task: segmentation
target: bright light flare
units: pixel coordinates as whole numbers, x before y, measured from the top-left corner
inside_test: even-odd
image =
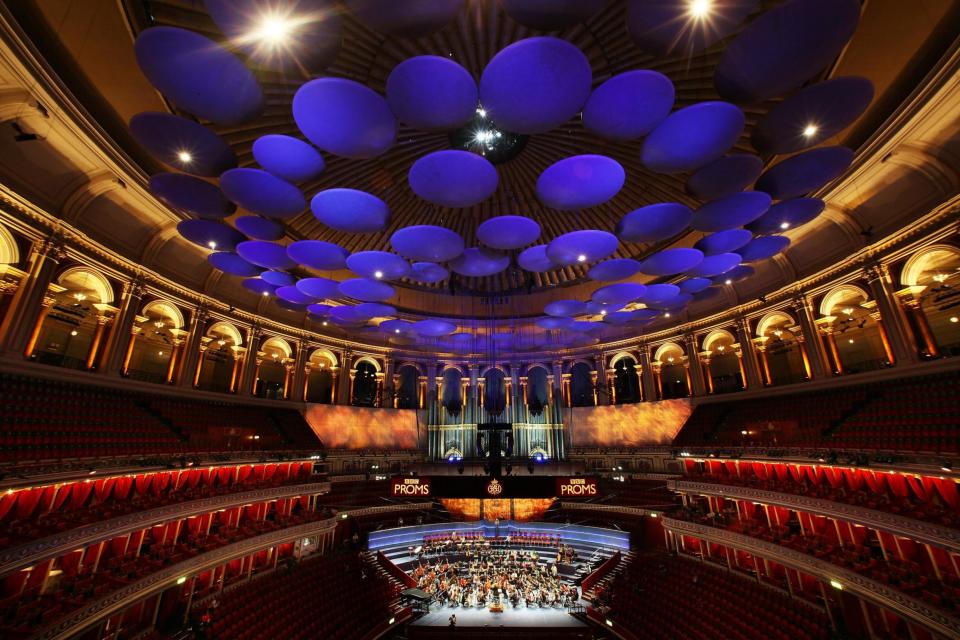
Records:
[[[713,7],[713,0],[690,0],[688,7],[688,13],[692,19],[699,20],[705,19],[712,13]]]

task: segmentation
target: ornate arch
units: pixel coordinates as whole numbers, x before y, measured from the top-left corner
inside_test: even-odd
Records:
[[[266,351],[267,348],[272,347],[278,349],[283,353],[285,358],[291,358],[293,351],[291,345],[284,339],[274,335],[263,342],[260,348],[261,351]]]
[[[218,335],[225,335],[231,339],[233,346],[238,347],[243,346],[243,340],[242,335],[235,325],[229,322],[220,320],[216,322],[207,329],[206,333],[208,336],[215,337]]]
[[[480,378],[485,378],[487,374],[492,370],[499,370],[503,375],[505,379],[509,379],[510,375],[506,369],[502,365],[498,364],[488,365],[485,369],[482,369],[479,375]]]
[[[531,371],[538,368],[543,369],[548,376],[552,375],[552,369],[546,365],[542,363],[536,362],[538,363],[529,363],[526,368],[525,375],[529,376]]]
[[[403,361],[395,365],[395,372],[399,373],[401,369],[408,367],[414,368],[417,372],[419,377],[420,376],[426,375],[423,366],[419,363],[412,361]]]
[[[151,312],[169,319],[176,325],[172,328],[179,329],[183,328],[185,323],[182,313],[176,305],[168,300],[161,299],[157,299],[148,303],[142,310],[141,315],[147,316]]]
[[[654,360],[658,362],[663,362],[668,354],[676,352],[681,358],[685,356],[685,352],[681,346],[675,342],[667,342],[660,345],[654,353]]]
[[[335,354],[331,350],[321,347],[319,347],[312,350],[309,354],[307,360],[312,363],[318,359],[326,360],[326,363],[331,367],[338,367],[338,361]]]
[[[732,343],[736,343],[737,340],[732,333],[724,329],[716,329],[711,331],[704,337],[702,345],[702,351],[712,351],[715,343],[722,340],[728,340]]]
[[[796,324],[795,320],[791,315],[784,311],[776,310],[778,311],[772,311],[762,316],[757,325],[756,332],[756,337],[765,337],[768,330],[783,323],[787,323],[787,326],[792,326]]]
[[[60,274],[57,279],[57,284],[65,286],[68,281],[80,278],[84,278],[84,287],[94,291],[98,299],[97,302],[105,304],[111,304],[114,300],[113,289],[106,277],[97,270],[84,266],[76,266],[67,269]]]
[[[18,264],[20,261],[20,254],[18,245],[14,237],[5,226],[0,225],[0,264]]]
[[[590,371],[595,371],[595,363],[589,361],[583,358],[580,358],[569,362],[565,372],[568,373],[572,373],[573,368],[578,364],[584,364],[588,367]]]
[[[947,244],[935,244],[918,251],[907,260],[901,272],[900,281],[903,286],[920,286],[920,277],[929,270],[935,260],[952,259],[960,262],[960,248]]]
[[[469,372],[465,366],[453,363],[444,363],[439,375],[442,377],[448,370],[453,370],[457,371],[461,378],[469,378]]]
[[[625,358],[629,358],[633,360],[636,365],[639,361],[637,356],[630,352],[626,351],[621,351],[614,355],[609,361],[608,368],[613,368],[616,364],[616,363]]]
[[[370,356],[366,355],[362,355],[355,358],[352,363],[352,369],[357,369],[357,365],[362,362],[365,362],[369,364],[374,367],[375,371],[378,373],[382,372],[382,368],[379,362],[375,359]]]
[[[835,306],[845,299],[852,297],[860,297],[861,303],[869,300],[870,296],[864,289],[856,285],[847,283],[839,285],[828,292],[824,297],[821,303],[819,311],[821,316],[825,317],[834,315],[833,312]]]

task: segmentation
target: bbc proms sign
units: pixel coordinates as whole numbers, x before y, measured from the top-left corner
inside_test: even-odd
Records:
[[[431,497],[431,482],[429,477],[412,477],[394,476],[391,480],[391,493],[393,497]]]
[[[599,483],[595,477],[585,476],[514,475],[491,478],[487,476],[398,476],[391,476],[389,495],[396,498],[538,498],[583,499],[595,498],[601,495]]]

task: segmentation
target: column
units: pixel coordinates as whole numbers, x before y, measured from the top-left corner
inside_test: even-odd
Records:
[[[648,399],[644,388],[642,371],[643,367],[639,364],[633,365],[634,373],[637,377],[638,383],[638,388],[640,395],[640,401],[644,401]]]
[[[43,311],[43,305],[56,268],[66,254],[63,247],[63,239],[59,236],[50,236],[32,251],[27,275],[23,279],[10,300],[9,308],[0,327],[0,351],[23,353],[36,325],[36,317],[49,311]]]
[[[606,357],[602,354],[594,357],[595,365],[594,371],[592,375],[594,388],[595,405],[603,404],[608,405],[612,403],[612,393],[610,388],[605,365]],[[598,386],[598,382],[600,374],[604,374],[604,386],[606,390],[606,396],[603,398],[600,397]]]
[[[337,399],[339,376],[340,371],[339,367],[334,366],[330,368],[331,376],[330,404],[338,404]]]
[[[283,364],[285,371],[283,394],[283,399],[287,400],[290,396],[290,391],[294,384],[294,379],[298,368],[296,365],[296,359],[287,359]]]
[[[773,384],[767,354],[767,350],[765,345],[757,345],[756,349],[759,354],[762,367],[762,372],[764,377],[765,385],[770,386]]]
[[[594,406],[599,406],[598,397],[597,383],[598,381],[598,370],[594,370],[590,372],[591,378],[591,383],[593,392]]]
[[[694,396],[694,390],[692,386],[691,375],[691,363],[689,358],[684,358],[682,365],[684,369],[687,389],[687,396]]]
[[[259,363],[257,363],[262,338],[261,333],[261,328],[258,324],[254,324],[251,328],[248,335],[248,347],[245,355],[239,383],[239,395],[253,395],[255,390],[254,387],[258,372]]]
[[[127,341],[127,344],[120,370],[121,375],[126,375],[128,372],[130,363],[134,349],[137,335],[141,333],[143,328],[140,326],[135,326],[131,328],[130,335]]]
[[[869,315],[876,323],[878,329],[878,333],[883,347],[885,356],[887,363],[892,364],[895,362],[895,355],[892,349],[891,342],[881,315],[879,312],[874,312]]]
[[[925,313],[919,300],[915,299],[904,300],[905,307],[913,317],[917,328],[920,334],[920,341],[923,346],[923,350],[928,358],[936,358],[940,356],[939,348]]]
[[[353,382],[355,375],[353,368],[353,354],[348,352],[344,352],[341,357],[341,369],[337,394],[337,404],[352,405]]]
[[[701,357],[701,363],[703,367],[703,372],[707,388],[706,390],[708,395],[712,395],[714,391],[712,379],[711,364],[711,360],[709,356]]]
[[[418,405],[419,409],[425,409],[426,407],[427,376],[418,376]]]
[[[178,384],[182,387],[196,386],[194,380],[200,378],[196,374],[203,361],[198,357],[206,328],[207,311],[205,307],[201,305],[192,310],[185,344],[181,356],[181,364]]]
[[[747,388],[758,388],[762,386],[758,364],[755,350],[755,346],[746,320],[742,317],[737,319],[736,326],[738,338],[743,356],[741,360],[742,364],[742,370],[745,371],[746,376],[745,380]]]
[[[831,370],[827,358],[827,354],[822,343],[809,300],[802,294],[798,294],[793,301],[793,307],[799,322],[804,340],[805,353],[810,366],[810,378],[815,380],[831,375]]]
[[[609,404],[614,405],[616,404],[616,387],[615,383],[616,379],[616,368],[610,368],[605,370],[606,378],[606,384],[608,392]]]
[[[688,359],[687,365],[688,387],[691,394],[697,396],[701,396],[706,395],[706,385],[703,376],[703,370],[699,360],[699,351],[696,338],[693,334],[686,334],[684,337]],[[692,382],[692,386],[688,385]]]
[[[208,348],[208,344],[200,344],[197,348],[197,354],[195,363],[193,367],[192,387],[199,387],[199,380],[201,376],[205,353]],[[236,390],[238,367],[240,357],[238,353],[234,351],[234,359],[229,390],[230,393],[234,393]],[[231,347],[235,350],[238,347]]]
[[[805,337],[802,333],[795,335],[795,336],[803,363],[805,375],[807,380],[812,379],[812,370]]]
[[[397,395],[397,386],[394,374],[394,364],[393,359],[389,357],[384,357],[384,364],[383,389],[381,406],[389,408],[391,407],[395,408],[395,399]]]
[[[553,388],[553,397],[558,399],[558,406],[563,406],[564,402],[562,361],[558,360],[552,362],[553,383],[560,386]]]
[[[386,374],[382,371],[375,374],[377,386],[375,401],[375,407],[384,407],[385,389],[385,384]]]
[[[305,341],[299,340],[297,347],[297,352],[294,364],[294,369],[291,386],[292,393],[286,395],[292,398],[296,401],[302,401],[305,387],[305,375],[308,370],[306,366],[308,353],[309,349]]]
[[[743,390],[747,390],[748,386],[746,373],[744,365],[744,355],[742,349],[738,349],[735,353],[738,361],[738,366],[740,374],[741,380],[741,385]]]
[[[561,376],[561,393],[563,402],[565,406],[570,407],[572,406],[571,390],[571,381],[572,373],[563,373]]]
[[[646,401],[654,401],[658,399],[657,390],[659,383],[656,382],[654,372],[650,362],[649,351],[646,345],[641,345],[639,352],[640,364],[641,384],[643,391],[643,396]]]
[[[247,388],[250,395],[256,395],[256,390],[259,379],[259,371],[263,361],[259,354],[251,355],[252,374]]]
[[[105,347],[102,354],[100,371],[105,374],[116,375],[123,369],[123,362],[127,360],[126,353],[131,350],[130,343],[134,340],[132,330],[139,313],[140,307],[145,290],[142,283],[138,280],[128,282],[122,295],[120,310],[115,318]]]
[[[895,293],[887,265],[881,264],[876,264],[865,269],[864,273],[876,302],[882,318],[894,357],[893,363],[904,363],[915,362],[919,360],[917,346],[910,331],[905,312]]]
[[[651,365],[653,377],[655,381],[655,385],[656,393],[654,397],[657,399],[662,399],[663,395],[662,379],[661,374],[661,367],[659,362],[656,362]]]
[[[111,318],[103,314],[99,314],[96,319],[97,323],[97,327],[94,334],[88,354],[86,362],[86,367],[89,371],[95,368],[100,346],[107,326],[110,322]]]
[[[311,370],[311,365],[308,361],[303,367],[303,383],[301,388],[301,399],[303,402],[307,402],[308,396],[309,382],[309,378]]]
[[[51,296],[43,296],[41,303],[40,308],[34,321],[34,324],[24,349],[24,357],[28,358],[32,355],[41,331],[44,321],[55,303],[55,299]]]
[[[391,380],[391,406],[396,409],[399,405],[399,390],[401,385],[400,374],[396,373],[392,373]]]
[[[184,340],[177,338],[173,338],[172,341],[171,353],[168,365],[168,368],[165,380],[168,385],[174,381],[174,375],[176,371],[176,366],[181,348],[184,344]]]
[[[843,375],[843,367],[835,338],[833,332],[833,328],[829,326],[824,326],[822,329],[827,345],[829,349],[829,353],[833,363],[833,372],[838,375]]]

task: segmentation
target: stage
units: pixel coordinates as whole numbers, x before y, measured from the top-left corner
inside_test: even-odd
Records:
[[[472,627],[539,628],[588,628],[586,624],[579,620],[562,608],[524,608],[514,609],[507,605],[502,613],[493,613],[484,608],[469,608],[444,606],[432,604],[430,612],[413,622],[410,626],[446,627],[449,623],[448,618],[454,613],[457,617],[457,628]]]

